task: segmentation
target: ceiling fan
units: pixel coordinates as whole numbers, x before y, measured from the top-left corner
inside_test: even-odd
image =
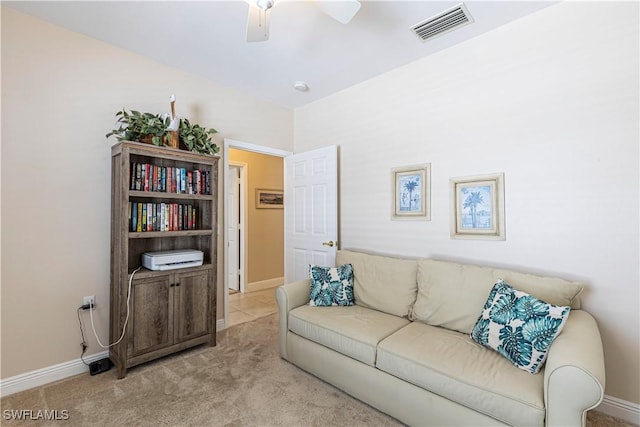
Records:
[[[257,42],[269,40],[269,23],[271,10],[277,0],[246,0],[249,4],[249,9],[247,23],[247,42]],[[316,0],[312,3],[329,16],[334,19],[343,24],[348,24],[362,6],[358,0]]]

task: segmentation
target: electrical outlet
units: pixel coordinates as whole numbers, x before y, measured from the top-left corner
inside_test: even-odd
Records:
[[[92,308],[95,308],[95,296],[87,296],[83,297],[83,306],[87,306],[88,309],[91,305]]]

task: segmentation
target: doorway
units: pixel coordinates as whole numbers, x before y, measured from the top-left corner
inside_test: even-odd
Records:
[[[243,165],[229,160],[229,150],[234,149],[283,158],[293,153],[282,150],[257,145],[235,140],[225,139],[223,147],[223,199],[224,207],[222,212],[224,221],[223,229],[224,233],[223,247],[224,259],[223,270],[224,268],[223,307],[224,319],[220,319],[224,325],[219,325],[220,329],[228,327],[229,323],[229,290],[234,289],[236,278],[238,282],[238,289],[241,293],[247,290],[249,280],[247,269],[247,254],[250,249],[247,246],[248,220],[242,216],[249,206],[249,199],[252,195],[248,182],[248,171],[251,165],[247,164]],[[245,209],[236,210],[237,203],[245,200]],[[245,182],[243,191],[242,178],[244,169]],[[237,176],[233,170],[239,167],[240,172]],[[237,231],[233,224],[240,224]],[[240,181],[239,190],[236,184]],[[231,210],[230,205],[234,206]]]
[[[227,225],[227,232],[228,242],[227,246],[228,256],[228,261],[226,271],[229,291],[244,292],[245,288],[245,247],[246,241],[245,237],[246,221],[246,177],[247,163],[229,161],[229,172],[227,176],[228,182],[228,204],[226,205]]]

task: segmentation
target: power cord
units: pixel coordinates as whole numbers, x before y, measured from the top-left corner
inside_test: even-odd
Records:
[[[83,325],[80,316],[80,309],[85,310],[88,308],[90,311],[90,317],[92,329],[97,342],[100,347],[107,349],[121,342],[125,335],[129,317],[130,317],[130,302],[132,283],[134,276],[142,267],[142,265],[132,272],[129,278],[126,305],[126,316],[122,332],[119,339],[115,342],[107,345],[102,344],[96,331],[93,316],[93,304],[87,304],[78,308],[78,318],[80,325],[80,329],[82,337],[82,342],[81,344],[83,351],[82,350],[81,360],[87,348],[87,344],[84,336]]]
[[[81,334],[82,340],[81,344],[82,350],[80,357],[81,361],[86,365],[89,366],[89,364],[85,361],[83,357],[87,349],[87,343],[85,338],[83,325],[82,322],[80,315],[80,310],[82,310],[84,306],[78,307],[77,314],[77,315],[79,323],[79,326]]]

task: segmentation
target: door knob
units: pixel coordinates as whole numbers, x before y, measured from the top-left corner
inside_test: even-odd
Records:
[[[334,245],[334,242],[330,240],[331,241],[325,242],[323,242],[322,245],[325,246],[333,247]],[[337,242],[335,243],[336,245],[337,243]]]

